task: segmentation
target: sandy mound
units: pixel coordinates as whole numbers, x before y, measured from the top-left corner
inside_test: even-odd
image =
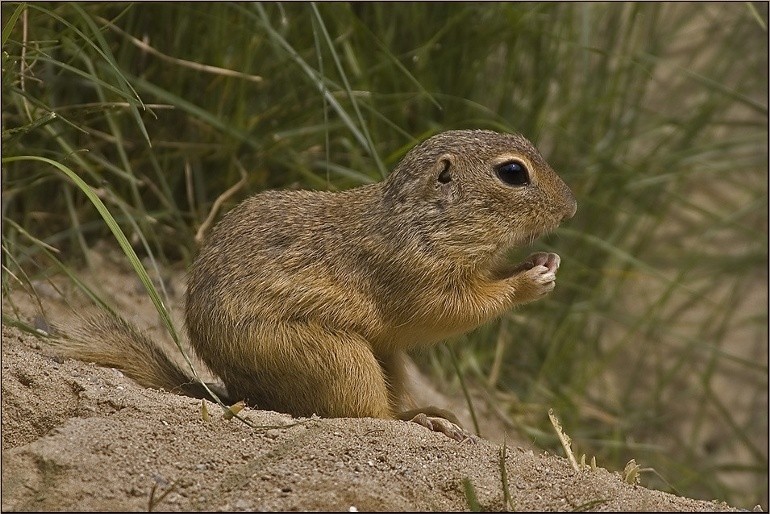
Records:
[[[470,481],[482,510],[639,510],[679,511],[732,510],[726,504],[687,499],[625,483],[618,474],[601,469],[575,472],[565,459],[509,446],[505,463],[511,504],[504,505],[499,446],[483,439],[475,443],[458,443],[412,423],[370,419],[294,419],[280,413],[246,410],[245,417],[262,428],[252,428],[237,420],[224,420],[219,409],[209,403],[210,421],[202,421],[200,401],[164,392],[142,388],[115,370],[50,356],[46,347],[35,338],[4,325],[2,351],[2,510],[165,510],[469,510],[464,483]]]

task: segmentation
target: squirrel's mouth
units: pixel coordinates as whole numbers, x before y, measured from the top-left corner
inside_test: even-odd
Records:
[[[536,240],[547,233],[551,232],[551,228],[539,228],[531,230],[525,234],[515,238],[504,248],[504,252],[509,252],[514,249],[533,245]]]

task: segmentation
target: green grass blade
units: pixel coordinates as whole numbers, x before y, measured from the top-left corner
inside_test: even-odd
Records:
[[[99,197],[93,192],[92,188],[79,177],[74,171],[58,162],[44,157],[36,156],[17,156],[2,158],[2,163],[9,163],[19,161],[39,161],[54,167],[74,182],[77,186],[88,198],[97,210],[117,241],[146,290],[172,339],[179,346],[179,338],[171,320],[170,314],[160,297],[145,269],[119,225]]]
[[[2,46],[5,46],[16,23],[19,17],[26,7],[26,3],[22,2],[23,3],[18,4],[16,8],[7,21],[2,30]]]

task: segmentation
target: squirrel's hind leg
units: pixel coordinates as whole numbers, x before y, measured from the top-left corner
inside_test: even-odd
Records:
[[[424,407],[405,411],[401,411],[401,406],[405,393],[407,377],[406,378],[405,354],[399,350],[391,354],[378,356],[378,360],[385,373],[392,411],[397,413],[394,418],[401,420],[414,422],[436,432],[440,432],[457,441],[473,440],[474,436],[462,428],[459,421],[455,415],[447,410],[432,406]]]
[[[244,398],[255,407],[308,417],[314,414],[323,417],[357,417],[392,418],[393,414],[389,402],[385,377],[382,368],[374,356],[367,341],[357,334],[341,330],[332,330],[312,321],[292,322],[286,322],[254,325],[239,336],[247,339],[231,346],[238,353],[227,360],[238,364],[238,369],[222,369],[221,375],[232,395]]]

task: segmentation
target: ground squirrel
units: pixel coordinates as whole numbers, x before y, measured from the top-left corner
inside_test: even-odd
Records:
[[[541,298],[553,289],[560,258],[554,253],[535,253],[515,266],[505,258],[509,249],[530,243],[576,213],[576,201],[571,191],[524,136],[481,130],[456,130],[437,134],[411,149],[384,181],[340,192],[300,191],[266,191],[246,199],[224,216],[204,243],[189,272],[185,306],[186,328],[193,350],[224,383],[229,400],[243,399],[252,406],[301,416],[398,418],[410,419],[459,439],[459,429],[431,410],[399,412],[404,380],[402,360],[407,350],[465,332],[495,318],[513,306]],[[63,343],[63,353],[123,369],[142,384],[199,396],[204,392],[181,366],[126,321],[101,316],[91,320],[76,333],[81,344]]]

